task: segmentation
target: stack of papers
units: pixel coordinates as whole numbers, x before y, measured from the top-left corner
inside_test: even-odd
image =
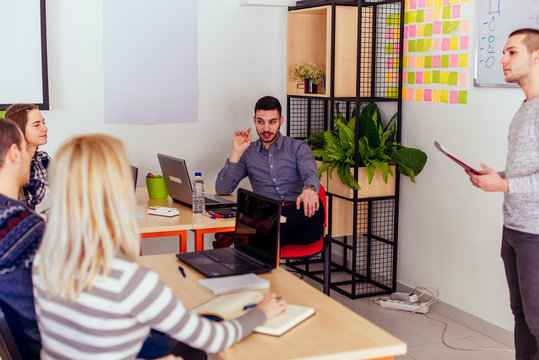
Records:
[[[221,294],[251,290],[265,289],[270,287],[270,283],[269,280],[264,279],[252,273],[247,274],[207,279],[199,279],[198,284],[217,295]]]

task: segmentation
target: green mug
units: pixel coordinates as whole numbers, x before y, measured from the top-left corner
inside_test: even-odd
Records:
[[[165,181],[162,176],[159,175],[154,177],[146,177],[146,184],[148,192],[149,198],[154,199],[163,199],[168,197],[168,193]]]

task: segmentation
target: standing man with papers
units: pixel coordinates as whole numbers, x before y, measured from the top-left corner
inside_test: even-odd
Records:
[[[320,186],[315,159],[310,147],[304,142],[281,134],[279,130],[285,120],[281,114],[281,105],[275,97],[265,96],[256,103],[255,108],[254,123],[259,139],[251,143],[250,127],[245,131],[235,131],[233,139],[233,150],[225,165],[218,175],[215,186],[217,194],[229,194],[233,192],[243,178],[249,176],[250,182],[254,192],[264,195],[282,202],[282,215],[287,218],[286,223],[281,224],[281,245],[292,243],[308,244],[317,241],[323,235],[324,209],[319,202],[318,193]]]
[[[539,268],[536,263],[539,258],[539,29],[520,29],[511,33],[503,51],[502,64],[506,82],[519,84],[527,97],[511,122],[508,137],[508,152],[505,171],[500,173],[482,164],[483,174],[475,175],[468,170],[466,171],[473,185],[485,191],[495,191],[504,192],[504,222],[501,255],[503,259],[510,293],[511,308],[515,318],[515,329],[514,333],[516,353],[516,359],[521,360],[539,359],[538,345],[539,341]]]

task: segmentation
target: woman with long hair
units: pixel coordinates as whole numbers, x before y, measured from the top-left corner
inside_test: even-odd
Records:
[[[129,359],[137,356],[151,329],[159,331],[180,342],[208,352],[218,352],[247,336],[257,326],[285,310],[287,304],[273,294],[268,296],[253,310],[234,320],[221,322],[213,322],[186,310],[170,289],[159,280],[158,275],[136,263],[141,239],[137,231],[132,176],[125,148],[119,140],[106,135],[88,135],[74,138],[62,145],[56,154],[51,173],[52,207],[45,235],[34,264],[33,275],[36,313],[42,341],[42,358],[111,359]]]

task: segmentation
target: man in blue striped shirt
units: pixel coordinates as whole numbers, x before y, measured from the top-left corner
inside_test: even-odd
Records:
[[[282,201],[282,215],[287,218],[286,223],[281,224],[281,247],[285,244],[305,244],[317,241],[323,234],[324,210],[319,201],[318,194],[320,186],[315,159],[311,150],[307,143],[281,134],[279,130],[284,120],[281,114],[281,105],[275,97],[265,96],[256,103],[255,108],[254,123],[259,139],[252,141],[249,127],[246,131],[235,131],[233,138],[233,149],[225,165],[218,175],[215,186],[217,194],[229,194],[233,192],[241,180],[248,176],[254,192]]]

